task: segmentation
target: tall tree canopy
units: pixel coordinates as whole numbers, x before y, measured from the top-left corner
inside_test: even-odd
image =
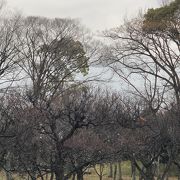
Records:
[[[144,30],[149,31],[149,32],[153,30],[153,31],[157,31],[157,30],[165,32],[167,30],[173,31],[171,32],[174,33],[178,33],[177,27],[176,26],[179,21],[180,17],[180,0],[176,0],[166,5],[159,8],[155,8],[149,9],[145,15],[144,16],[144,22],[143,24]]]

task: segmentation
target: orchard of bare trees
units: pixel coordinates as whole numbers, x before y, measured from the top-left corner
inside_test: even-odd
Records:
[[[74,19],[57,18],[51,19],[44,17],[25,17],[15,13],[9,16],[1,15],[0,22],[0,126],[0,170],[5,173],[7,180],[19,179],[64,180],[72,179],[83,180],[91,168],[95,171],[98,178],[102,180],[107,173],[103,173],[106,165],[108,168],[109,179],[120,180],[124,178],[121,165],[125,162],[130,162],[131,170],[130,179],[135,180],[163,180],[173,177],[180,180],[180,41],[180,1],[176,0],[159,8],[147,10],[144,14],[140,13],[136,18],[126,21],[119,27],[107,30],[101,33],[107,44],[97,41],[89,31],[82,26],[80,22]],[[102,80],[105,84],[104,76],[89,75],[90,69],[96,66],[108,69],[119,78],[120,86],[124,85],[123,90],[119,92],[100,86]],[[99,86],[95,87],[94,82],[98,82]],[[3,11],[3,3],[0,10]],[[117,170],[119,175],[117,178]]]

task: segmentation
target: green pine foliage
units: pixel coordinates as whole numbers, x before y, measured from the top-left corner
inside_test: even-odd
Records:
[[[172,18],[175,14],[180,8],[180,0],[176,0],[172,2],[168,5],[166,5],[162,7],[154,9],[153,8],[148,10],[146,14],[145,15],[145,20],[148,21],[159,21],[167,19]]]
[[[149,9],[145,15],[144,14],[143,29],[144,31],[150,33],[159,32],[163,32],[168,31],[168,33],[173,33],[175,32],[177,27],[176,27],[173,25],[179,23],[180,7],[180,0],[175,0],[169,4],[159,8],[153,8]]]

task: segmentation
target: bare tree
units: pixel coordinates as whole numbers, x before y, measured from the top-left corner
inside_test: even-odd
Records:
[[[162,113],[169,113],[164,109],[170,109],[170,102],[174,105],[174,98],[169,101],[168,97],[173,91],[176,102],[177,109],[179,109],[179,56],[180,51],[179,36],[179,5],[176,7],[177,0],[168,6],[157,9],[150,9],[147,14],[134,19],[115,29],[105,32],[105,36],[111,39],[111,45],[107,49],[104,57],[110,68],[122,79],[130,86],[134,89],[133,94],[140,97],[145,103],[142,109],[136,106],[127,106],[129,110],[130,114],[124,114],[128,123],[127,119],[133,119],[133,111],[139,114],[139,120],[145,120],[145,125],[139,127],[150,127],[149,131],[144,132],[147,139],[141,140],[141,143],[144,144],[141,149],[137,149],[137,152],[133,151],[131,153],[131,157],[137,168],[141,173],[144,179],[153,179],[153,164],[157,157],[163,154],[164,148],[169,152],[167,166],[162,177],[163,180],[168,170],[174,156],[179,146],[177,146],[178,138],[175,134],[171,136],[169,134],[170,129],[174,127],[173,124],[177,122],[179,115],[176,114],[176,118],[171,117],[175,122],[167,122],[165,116],[161,117]],[[140,160],[145,168],[145,170],[141,169],[135,161],[136,158]],[[161,123],[162,121],[166,122],[166,127]],[[170,139],[171,143],[167,143],[168,139]],[[154,147],[150,148],[153,143]],[[139,137],[138,133],[135,137]],[[163,15],[162,11],[165,12]]]
[[[178,15],[175,14],[172,18],[153,21],[150,21],[147,17],[147,21],[144,17],[139,17],[130,21],[125,23],[125,25],[108,31],[105,35],[111,39],[113,43],[112,47],[109,50],[108,56],[110,56],[109,64],[111,68],[127,81],[128,79],[132,86],[133,85],[136,86],[136,90],[141,91],[140,88],[142,89],[142,85],[138,87],[132,83],[132,79],[130,79],[134,74],[136,78],[141,78],[141,81],[145,83],[154,79],[156,80],[154,84],[154,91],[165,88],[165,92],[173,89],[176,99],[178,105],[179,103],[179,74],[178,76],[179,68],[179,20]]]

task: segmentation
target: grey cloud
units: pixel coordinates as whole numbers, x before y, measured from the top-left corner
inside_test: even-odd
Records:
[[[52,17],[65,17],[78,18],[82,19],[83,24],[90,28],[94,30],[101,30],[106,28],[115,26],[121,23],[124,16],[131,16],[135,14],[139,9],[146,9],[149,7],[157,7],[157,0],[8,0],[9,6],[14,7],[23,11],[27,15],[36,15]]]

